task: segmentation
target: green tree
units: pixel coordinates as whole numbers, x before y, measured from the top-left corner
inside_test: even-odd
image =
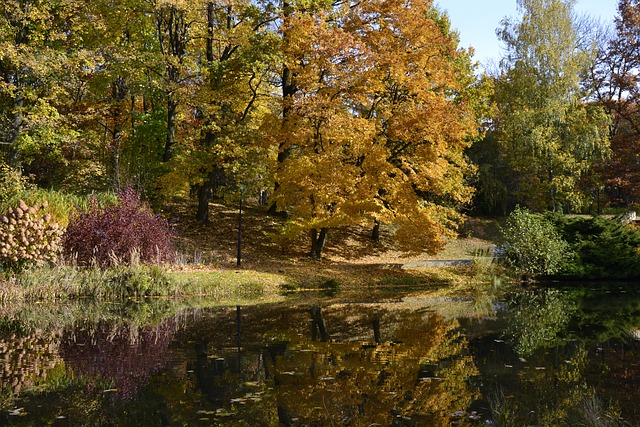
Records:
[[[158,164],[164,131],[161,136],[148,125],[149,119],[161,113],[159,102],[151,102],[154,90],[147,65],[153,64],[147,51],[154,48],[155,34],[152,10],[147,2],[139,0],[120,1],[116,9],[110,1],[98,0],[84,5],[78,13],[92,17],[92,24],[82,27],[76,38],[81,41],[76,55],[78,59],[70,72],[65,87],[65,94],[70,106],[66,115],[74,122],[79,134],[78,141],[67,156],[71,166],[63,182],[64,187],[73,191],[92,190],[98,188],[118,189],[126,183],[135,182],[142,187],[148,185],[149,178],[144,176],[146,171]],[[156,119],[156,129],[165,125]]]
[[[573,278],[590,279],[625,280],[640,277],[640,230],[628,224],[623,223],[618,219],[607,219],[601,216],[572,218],[562,215],[549,215],[559,233],[568,242],[575,257],[560,270],[557,275]]]
[[[118,187],[124,182],[140,181],[141,171],[153,167],[157,162],[149,162],[149,150],[158,158],[156,145],[157,133],[143,128],[145,135],[136,132],[136,127],[144,127],[146,120],[162,110],[152,98],[159,91],[151,78],[149,53],[157,48],[152,10],[147,2],[142,0],[120,1],[115,8],[112,2],[98,0],[88,3],[67,0],[51,2],[31,1],[3,2],[0,20],[1,66],[0,102],[6,114],[1,117],[2,149],[7,162],[29,174],[34,175],[36,183],[47,186],[62,186],[73,191],[89,191],[99,188]]]
[[[35,175],[37,181],[47,183],[43,172],[51,174],[53,170],[59,171],[64,165],[62,149],[76,139],[77,135],[66,118],[61,103],[64,98],[64,82],[76,41],[74,36],[80,23],[75,18],[80,5],[70,1],[53,2],[36,0],[7,0],[0,5],[0,112],[0,150],[5,161],[12,167],[22,169]]]
[[[505,19],[497,34],[507,48],[501,63],[500,75],[496,77],[496,103],[498,112],[494,123],[502,149],[514,171],[520,200],[533,208],[557,210],[582,207],[585,195],[579,187],[580,180],[587,175],[596,161],[602,160],[609,154],[608,118],[601,106],[585,101],[586,94],[581,87],[581,76],[593,60],[594,52],[581,49],[580,34],[573,11],[574,0],[518,0],[518,6],[523,16],[518,20]]]
[[[556,290],[546,290],[539,293],[528,293],[517,296],[511,305],[508,334],[512,339],[514,348],[521,357],[530,357],[538,348],[547,348],[555,346],[562,342],[560,338],[566,334],[566,328],[576,308],[573,302],[565,295]]]

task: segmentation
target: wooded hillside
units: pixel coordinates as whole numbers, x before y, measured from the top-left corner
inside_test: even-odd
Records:
[[[310,256],[320,258],[328,230],[345,225],[369,226],[375,240],[381,225],[394,224],[395,236],[404,250],[438,251],[455,232],[463,212],[505,214],[518,204],[542,211],[598,212],[607,206],[630,206],[637,202],[639,115],[637,73],[640,63],[640,1],[621,0],[614,29],[574,14],[572,0],[518,0],[520,17],[505,20],[497,33],[507,50],[496,71],[482,74],[466,49],[460,47],[454,23],[429,0],[298,1],[118,0],[7,0],[0,4],[0,177],[4,185],[0,200],[28,184],[72,194],[111,191],[133,185],[158,207],[175,196],[194,198],[193,217],[206,224],[212,198],[262,201],[287,219],[279,233],[287,238],[310,233]]]

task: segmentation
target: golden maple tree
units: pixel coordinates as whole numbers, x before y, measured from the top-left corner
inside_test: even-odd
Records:
[[[286,156],[281,157],[275,177],[278,185],[274,193],[275,202],[290,215],[286,232],[295,233],[306,230],[311,234],[311,257],[320,258],[328,229],[347,224],[371,225],[381,223],[395,223],[400,226],[395,235],[404,248],[437,251],[452,234],[459,215],[456,208],[469,201],[472,192],[465,182],[465,174],[471,169],[462,154],[477,135],[479,111],[477,97],[479,89],[468,52],[459,48],[456,33],[451,31],[447,17],[434,8],[431,1],[368,0],[353,4],[341,3],[328,8],[289,14],[282,32],[285,67],[289,70],[295,90],[282,101],[286,113],[282,125],[269,133],[272,140]]]

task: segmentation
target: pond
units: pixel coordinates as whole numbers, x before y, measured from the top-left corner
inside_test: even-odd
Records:
[[[593,286],[577,289],[529,290],[501,301],[396,297],[374,301],[342,301],[297,295],[283,303],[248,306],[172,306],[170,302],[154,301],[107,307],[31,307],[5,314],[0,323],[0,362],[3,368],[0,402],[0,425],[107,426],[440,426],[463,425],[526,426],[600,425],[605,426],[640,425],[640,294],[631,287]]]

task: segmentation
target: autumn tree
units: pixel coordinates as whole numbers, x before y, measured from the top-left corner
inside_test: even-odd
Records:
[[[76,38],[82,41],[76,48],[75,58],[63,86],[68,103],[67,116],[74,124],[78,132],[78,139],[72,150],[64,153],[70,164],[62,186],[75,191],[112,188],[117,189],[126,182],[141,182],[132,172],[138,164],[147,161],[148,157],[137,153],[136,160],[126,156],[125,152],[130,149],[136,135],[137,120],[140,116],[142,99],[149,96],[142,64],[144,47],[149,45],[153,28],[146,3],[137,0],[121,1],[118,8],[114,8],[112,2],[97,0],[84,6],[78,13],[91,18],[91,25],[85,25],[76,33]]]
[[[284,62],[295,87],[284,100],[282,126],[274,126],[270,138],[279,149],[279,161],[274,179],[279,183],[273,197],[279,207],[290,215],[285,233],[309,232],[311,237],[311,257],[320,259],[329,229],[348,224],[397,223],[401,225],[396,235],[406,248],[437,250],[452,233],[457,213],[455,208],[469,200],[471,192],[463,180],[468,167],[462,153],[475,136],[477,114],[474,108],[475,80],[467,52],[458,48],[456,35],[450,30],[447,18],[434,9],[430,1],[370,1],[351,5],[340,3],[331,8],[290,15],[285,24]]]
[[[13,167],[35,174],[38,181],[46,180],[42,171],[50,172],[64,166],[62,147],[74,140],[76,136],[72,126],[66,119],[59,99],[63,93],[63,85],[73,46],[76,27],[79,23],[75,18],[79,5],[73,2],[51,2],[36,0],[7,0],[0,5],[0,111],[0,150],[5,161]]]
[[[244,0],[220,5],[210,1],[207,5],[207,17],[204,71],[204,84],[201,88],[199,96],[203,101],[199,106],[202,113],[202,124],[203,132],[194,151],[201,160],[199,172],[194,181],[198,190],[198,209],[196,217],[201,222],[208,221],[208,197],[217,186],[233,183],[237,186],[250,187],[253,191],[261,187],[259,176],[266,176],[266,154],[258,140],[258,128],[273,86],[272,82],[277,62],[277,38],[272,24],[277,19],[271,4],[261,4]]]
[[[585,195],[579,187],[580,179],[586,176],[595,162],[604,159],[609,153],[608,130],[608,118],[601,107],[587,101],[580,85],[581,77],[593,59],[593,54],[580,48],[579,34],[573,12],[574,0],[518,0],[518,6],[523,15],[519,20],[505,19],[497,34],[507,48],[501,63],[500,75],[496,77],[496,102],[498,110],[495,125],[500,145],[514,173],[519,199],[531,208],[556,210],[582,207]]]
[[[227,193],[242,186],[252,189],[260,186],[260,177],[266,177],[265,150],[258,137],[259,117],[264,114],[266,101],[271,98],[275,46],[277,41],[273,26],[276,15],[269,3],[240,0],[221,3],[208,1],[191,2],[185,10],[189,17],[189,42],[186,46],[189,61],[183,64],[185,80],[176,85],[180,127],[183,136],[178,146],[171,142],[171,156],[166,156],[168,173],[160,179],[161,187],[170,193],[196,194],[198,202],[196,219],[204,223],[208,222],[209,200],[221,187],[226,187]]]
[[[613,203],[628,203],[638,200],[640,193],[636,184],[640,176],[640,169],[636,160],[640,149],[640,89],[638,71],[640,64],[640,2],[633,0],[621,0],[618,4],[618,13],[615,19],[615,31],[608,37],[602,37],[602,45],[599,51],[598,60],[591,69],[590,80],[597,100],[611,116],[612,120],[610,127],[612,158],[599,169]]]

